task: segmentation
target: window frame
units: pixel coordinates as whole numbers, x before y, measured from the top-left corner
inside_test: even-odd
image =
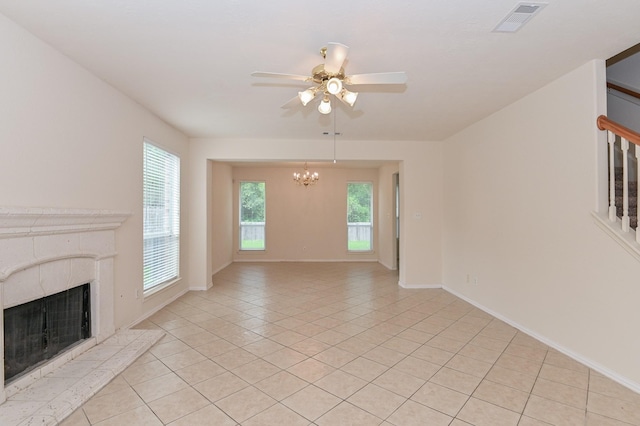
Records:
[[[149,295],[172,284],[180,279],[181,239],[180,219],[181,213],[181,159],[179,155],[144,137],[143,142],[143,195],[142,199],[143,219],[143,254],[142,268],[143,276],[142,281],[143,295]],[[156,198],[160,192],[165,199],[163,203],[156,205],[156,209],[164,210],[166,214],[160,219],[161,224],[154,224],[149,220],[152,216],[151,207],[148,202],[152,188],[147,185],[147,181],[154,173],[158,176],[164,176],[167,180],[158,188],[153,188],[157,191]],[[169,241],[160,241],[151,249],[149,240],[163,238]],[[149,164],[149,160],[157,160],[153,170]],[[155,268],[154,272],[146,272],[149,268]],[[158,250],[155,254],[155,260],[153,251]],[[156,234],[150,237],[150,233]]]
[[[267,201],[266,180],[240,180],[238,187],[238,230],[238,250],[242,252],[262,252],[266,251],[266,221]],[[262,228],[262,240],[263,242],[262,247],[257,247],[253,248],[249,247],[243,247],[243,226],[257,226],[255,225],[243,225],[242,216],[243,212],[242,197],[242,191],[244,183],[263,183],[263,221],[261,226]],[[261,222],[252,222],[256,224]]]
[[[347,205],[346,223],[347,229],[347,253],[372,253],[374,250],[374,181],[347,181],[347,195],[346,199]],[[351,223],[362,223],[360,222],[349,222],[349,186],[354,184],[365,185],[369,185],[369,215],[370,221],[368,226],[369,234],[369,247],[365,249],[354,249],[350,248],[349,228]],[[361,240],[353,240],[357,242]]]

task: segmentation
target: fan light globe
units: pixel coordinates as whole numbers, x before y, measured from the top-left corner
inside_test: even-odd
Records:
[[[331,111],[331,105],[329,100],[326,96],[321,102],[318,107],[318,111],[322,114],[329,114]]]
[[[342,89],[342,82],[339,78],[333,77],[327,81],[326,87],[328,92],[333,95],[337,95]]]
[[[312,89],[308,89],[302,92],[297,92],[300,100],[304,107],[305,106],[315,97],[315,93]]]
[[[358,94],[357,92],[351,92],[345,89],[346,90],[343,90],[341,98],[345,102],[350,106],[351,106],[352,108],[356,101]]]

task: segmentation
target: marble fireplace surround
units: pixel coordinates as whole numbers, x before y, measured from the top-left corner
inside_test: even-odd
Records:
[[[16,393],[53,369],[58,367],[115,334],[114,307],[114,281],[115,231],[131,214],[126,212],[106,210],[27,208],[0,207],[0,303],[4,309],[47,296],[86,283],[90,283],[91,303],[91,338],[70,350],[68,354],[55,358],[4,387],[4,368],[0,369],[0,381],[3,385],[0,392],[0,404]],[[4,332],[3,317],[0,315],[0,341],[2,361],[4,366]]]

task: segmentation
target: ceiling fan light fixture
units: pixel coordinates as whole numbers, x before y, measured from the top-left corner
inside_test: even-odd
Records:
[[[346,90],[348,89],[343,89],[340,94],[340,99],[341,99],[350,106],[351,106],[352,108],[356,101],[358,94],[358,92],[353,92]]]
[[[318,111],[322,114],[329,114],[332,110],[330,101],[328,96],[326,94],[325,96],[318,106]]]
[[[330,94],[335,95],[339,94],[343,88],[342,81],[336,77],[332,77],[327,81],[326,86],[327,90]]]
[[[316,92],[315,88],[310,88],[306,90],[298,93],[299,98],[304,107],[305,106],[309,103],[309,102],[315,98]]]
[[[346,74],[344,68],[348,57],[349,47],[339,43],[331,42],[320,50],[324,62],[312,68],[310,76],[267,72],[252,72],[252,76],[259,77],[282,78],[307,82],[316,85],[297,93],[298,95],[282,106],[282,108],[291,108],[301,103],[305,106],[321,94],[322,99],[317,108],[321,114],[329,114],[333,111],[330,99],[332,95],[339,100],[352,108],[358,96],[358,92],[350,92],[344,86],[363,85],[405,85],[407,81],[407,76],[405,72],[393,72],[358,74]],[[520,12],[529,10],[533,4],[524,4],[516,11]]]

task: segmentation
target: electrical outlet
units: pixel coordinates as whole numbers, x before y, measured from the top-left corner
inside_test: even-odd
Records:
[[[474,277],[474,285],[478,285],[478,277]]]

